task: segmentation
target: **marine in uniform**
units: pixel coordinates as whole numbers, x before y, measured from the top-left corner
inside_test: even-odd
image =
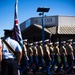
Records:
[[[74,64],[75,62],[75,42],[74,41],[72,47],[73,45],[73,49],[74,59]]]
[[[67,62],[68,64],[67,73],[71,74],[73,69],[73,58],[74,60],[73,50],[72,43],[73,39],[69,39],[68,42],[69,43],[66,48],[67,54]]]
[[[54,43],[54,52],[55,56],[54,54],[54,60],[55,60],[52,66],[56,67],[55,66],[55,65],[59,66],[59,54],[60,56],[59,47],[59,42],[58,41]],[[57,70],[56,71],[57,73]]]
[[[36,66],[34,70],[35,72],[38,71],[38,49],[37,48],[38,42],[34,42],[33,45],[33,62]]]
[[[43,42],[45,42],[44,49],[44,58],[46,67],[47,75],[51,75],[50,68],[51,60],[49,47],[49,39],[48,39]]]
[[[54,58],[54,50],[53,43],[51,41],[49,44],[50,52],[50,56],[52,60],[51,61],[51,65],[53,65],[54,61],[55,61]],[[54,67],[55,66],[51,66],[51,71],[54,71]]]
[[[0,38],[0,63],[2,59],[2,42]]]
[[[67,54],[65,46],[66,46],[66,41],[62,41],[61,43],[61,47],[59,51],[60,53],[60,60],[61,60],[59,65],[57,69],[58,72],[61,71],[61,67],[63,66],[63,70],[65,71],[67,67],[66,60],[66,54]],[[62,72],[63,72],[63,71],[62,70]]]
[[[1,75],[1,67],[2,55],[2,42],[0,38],[0,75]]]
[[[5,31],[4,36],[5,34],[5,41],[7,41],[12,47],[15,51],[15,53],[16,51],[18,55],[17,56],[18,58],[15,57],[15,55],[12,54],[7,47],[3,41],[2,48],[2,59],[1,68],[2,72],[1,70],[2,74],[3,75],[18,75],[18,68],[17,68],[19,64],[20,66],[20,62],[22,57],[22,50],[18,42],[14,40],[10,37],[12,37],[12,31],[10,30],[3,30]],[[17,61],[14,60],[17,59]]]
[[[24,39],[23,42],[23,52],[22,50],[23,53],[22,54],[21,65],[20,64],[21,68],[20,68],[22,75],[26,74],[24,75],[26,75],[28,67],[28,61],[29,59],[27,53],[27,39]]]
[[[28,47],[28,51],[29,63],[29,71],[30,71],[34,68],[32,67],[33,65],[33,43],[28,44],[29,48]]]
[[[38,65],[40,68],[41,66],[43,70],[44,67],[44,58],[43,60],[44,54],[42,46],[42,41],[39,41],[38,44]]]

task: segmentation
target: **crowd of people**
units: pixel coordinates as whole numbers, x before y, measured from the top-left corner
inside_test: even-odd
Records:
[[[46,75],[51,75],[53,73],[65,73],[72,74],[73,72],[73,68],[75,61],[74,63],[75,55],[75,42],[73,42],[73,39],[70,39],[66,41],[61,41],[60,45],[60,49],[59,47],[59,43],[58,41],[54,43],[53,42],[49,42],[49,39],[45,40],[44,42],[44,46],[42,45],[42,41],[35,42],[27,44],[27,40],[25,40],[27,39],[23,40],[24,44],[24,55],[26,63],[22,64],[23,68],[25,65],[24,75],[26,72],[27,71],[33,71],[34,73],[36,72],[40,72],[40,71],[44,73],[46,72]]]
[[[24,75],[26,75],[28,71],[29,72],[33,72],[35,74],[37,72],[47,73],[45,74],[48,75],[52,75],[54,73],[65,73],[72,74],[73,72],[73,67],[75,64],[75,42],[73,42],[73,39],[69,39],[66,41],[61,41],[60,44],[60,48],[59,45],[59,41],[52,43],[54,42],[49,42],[49,39],[44,40],[44,45],[42,45],[42,41],[41,41],[30,43],[29,44],[27,39],[23,40],[23,50],[20,46],[19,43],[14,40],[11,38],[12,34],[12,31],[8,30],[3,30],[5,31],[5,35],[4,33],[5,37],[4,40],[14,49],[17,54],[17,60],[15,54],[13,52],[12,53],[10,49],[2,39],[2,43],[0,38],[0,68],[2,75],[18,75],[18,69],[19,69],[21,74]]]

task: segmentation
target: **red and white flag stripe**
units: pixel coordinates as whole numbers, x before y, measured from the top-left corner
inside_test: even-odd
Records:
[[[20,45],[22,45],[22,39],[19,26],[18,17],[18,0],[16,0],[15,6],[15,10],[14,19],[14,29],[13,27],[14,31],[14,39],[19,42]]]

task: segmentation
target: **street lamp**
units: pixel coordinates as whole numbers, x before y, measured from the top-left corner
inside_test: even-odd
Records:
[[[38,14],[41,15],[42,15],[42,35],[43,47],[44,45],[44,12],[48,12],[50,8],[43,8],[45,7],[41,8],[39,8],[41,7],[37,8],[37,12],[42,12]]]

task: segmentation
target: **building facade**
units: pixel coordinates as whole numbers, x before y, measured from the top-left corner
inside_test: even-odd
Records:
[[[55,42],[56,41],[66,40],[71,38],[74,39],[75,42],[75,16],[46,16],[44,17],[44,27],[45,27],[45,30],[44,31],[45,31],[45,39],[48,39],[50,35],[51,36],[51,41]],[[42,17],[34,17],[34,18],[31,18],[27,20],[20,24],[20,27],[22,32],[22,36],[24,40],[25,38],[28,38],[29,39],[32,38],[33,40],[35,39],[36,41],[37,39],[39,40],[41,40],[41,38],[40,39],[38,39],[40,37],[42,36]],[[39,31],[39,34],[37,33],[37,31]],[[29,35],[26,35],[26,34],[29,34]],[[32,35],[32,36],[29,36],[29,35]],[[32,33],[31,31],[33,31]],[[37,37],[37,39],[35,39]],[[37,36],[37,35],[39,35]],[[31,37],[29,38],[29,37]],[[35,29],[34,28],[35,28]],[[37,30],[36,30],[37,29]],[[36,32],[35,31],[36,31]],[[34,33],[35,32],[35,33]],[[33,39],[34,38],[34,39]]]

